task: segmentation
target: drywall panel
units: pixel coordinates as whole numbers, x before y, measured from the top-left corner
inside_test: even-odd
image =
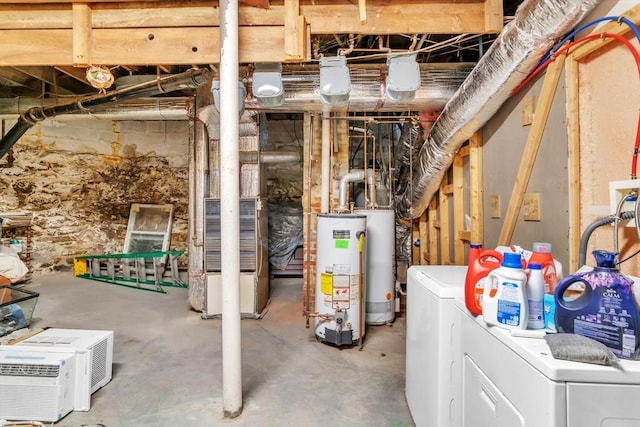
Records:
[[[525,221],[523,217],[525,211],[521,208],[511,243],[530,249],[533,241],[543,241],[552,243],[554,256],[564,264],[569,262],[568,243],[568,219],[567,132],[566,128],[564,76],[561,76],[528,186],[527,193],[540,193],[540,221]],[[531,126],[523,124],[523,112],[528,113],[537,103],[544,75],[532,84],[507,101],[483,129],[484,143],[483,158],[485,247],[495,247],[498,241],[526,142]],[[500,218],[492,218],[491,198],[494,194],[500,197]]]
[[[640,86],[637,68],[631,53],[623,46],[613,42],[610,46],[590,56],[579,64],[580,173],[581,227],[583,229],[595,220],[609,214],[609,181],[630,180],[631,174],[632,157],[638,122],[638,113],[640,106]],[[589,240],[588,255],[594,248],[614,250],[613,226],[605,226],[597,229]],[[634,228],[622,228],[619,233],[620,243],[619,247],[621,259],[633,254],[639,248],[638,237]],[[640,264],[637,255],[634,260],[622,264],[622,270],[627,273],[637,275]],[[589,254],[586,263],[594,264]],[[638,43],[634,38],[631,42],[638,48]]]

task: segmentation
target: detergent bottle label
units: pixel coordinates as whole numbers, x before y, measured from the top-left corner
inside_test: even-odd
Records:
[[[508,282],[504,282],[501,284],[502,288],[501,298],[498,299],[497,318],[498,323],[511,326],[518,326],[521,322],[521,304],[518,300],[518,296],[519,284]]]
[[[599,302],[598,311],[595,315],[585,313],[578,316],[574,321],[574,333],[594,339],[601,342],[611,349],[616,354],[625,358],[630,358],[636,350],[636,327],[632,314],[632,308],[627,300],[614,288],[599,287],[595,289],[596,296],[595,300]]]

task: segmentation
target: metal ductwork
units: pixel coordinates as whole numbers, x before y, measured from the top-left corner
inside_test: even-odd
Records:
[[[41,107],[33,107],[19,116],[18,120],[5,136],[0,141],[0,159],[4,156],[26,131],[39,122],[58,115],[67,114],[81,111],[90,112],[92,107],[112,102],[151,96],[161,93],[169,93],[177,90],[198,88],[209,80],[209,72],[205,69],[191,69],[183,73],[136,85],[102,94],[94,95],[77,100],[73,102],[45,108]]]
[[[92,108],[89,115],[86,111],[80,110],[65,115],[63,120],[121,120],[125,121],[136,120],[160,120],[175,121],[188,119],[188,110],[189,98],[183,97],[151,97],[149,98],[140,98],[121,102],[117,101]],[[0,98],[0,119],[15,120],[17,116],[24,114],[33,107],[51,108],[58,105],[59,100],[54,98],[42,100],[31,98]]]
[[[506,25],[496,40],[468,76],[444,108],[413,162],[413,177],[410,184],[396,199],[397,215],[406,218],[417,218],[423,213],[439,186],[458,148],[491,118],[547,51],[577,24],[581,21],[588,12],[599,3],[595,0],[527,0],[519,6],[513,21]]]
[[[475,65],[467,63],[420,64],[421,87],[416,91],[414,99],[406,101],[390,101],[385,98],[385,89],[387,69],[385,64],[373,65],[356,64],[349,66],[351,89],[348,105],[335,108],[352,112],[367,111],[421,111],[438,112],[443,108]],[[321,102],[319,65],[304,65],[288,66],[284,65],[282,72],[282,80],[285,98],[282,105],[268,108],[269,111],[331,111],[330,107]],[[247,109],[262,109],[252,94],[252,80],[250,75],[246,80],[248,96],[244,103]]]

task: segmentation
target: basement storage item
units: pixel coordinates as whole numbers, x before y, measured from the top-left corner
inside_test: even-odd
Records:
[[[364,244],[366,225],[365,215],[349,214],[336,215],[335,214],[318,215],[317,230],[315,308],[317,314],[315,329],[316,338],[323,342],[338,346],[345,345],[361,344],[365,333],[363,303],[364,299],[365,279],[364,275],[366,256]]]
[[[367,210],[356,210],[356,214],[362,214],[366,216],[367,241],[367,255],[366,270],[367,284],[365,296],[365,323],[372,325],[382,325],[395,321],[395,303],[394,299],[395,285],[394,265],[395,253],[395,214],[393,210],[383,209]]]

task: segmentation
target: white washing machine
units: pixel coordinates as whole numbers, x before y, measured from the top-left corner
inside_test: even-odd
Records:
[[[466,309],[462,299],[456,302],[462,327],[461,344],[463,355],[463,407],[462,426],[470,427],[640,427],[640,361],[621,360],[618,367],[612,367],[553,359],[545,339],[513,337],[509,331],[495,326],[487,326],[479,315],[476,319]]]
[[[460,312],[456,306],[455,299],[462,299],[464,294],[464,283],[467,266],[435,266],[412,266],[407,271],[406,344],[406,398],[416,427],[460,427],[462,414],[461,365],[462,356],[460,342]]]

